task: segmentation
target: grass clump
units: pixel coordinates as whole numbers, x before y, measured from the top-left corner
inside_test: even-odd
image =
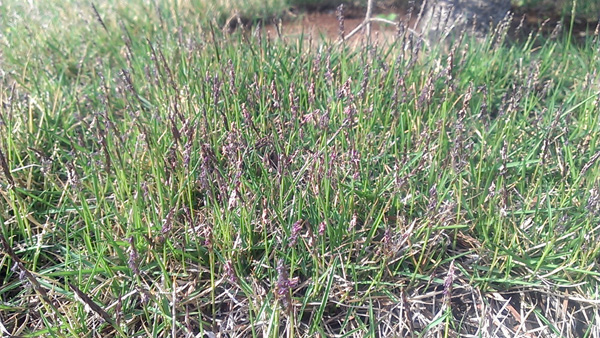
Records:
[[[175,2],[89,5],[73,2],[26,8],[12,3],[1,10],[8,27],[2,37],[0,95],[0,192],[1,196],[0,321],[3,335],[38,336],[198,336],[206,333],[224,336],[431,336],[444,335],[521,336],[532,332],[552,336],[593,336],[599,332],[597,319],[599,190],[598,169],[598,34],[581,45],[569,44],[567,33],[557,32],[552,40],[533,34],[523,43],[476,43],[467,39],[445,53],[427,49],[412,35],[401,34],[389,45],[369,45],[359,49],[317,43],[310,39],[289,41],[241,31],[228,37]],[[82,22],[71,17],[73,7],[84,13]]]

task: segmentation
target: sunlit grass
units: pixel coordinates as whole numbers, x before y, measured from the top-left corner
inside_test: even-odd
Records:
[[[224,34],[219,26],[239,4],[231,3],[155,2],[55,2],[34,4],[12,2],[0,7],[2,25],[0,64],[0,219],[3,242],[0,260],[0,329],[3,335],[47,336],[196,336],[206,332],[234,336],[354,336],[485,335],[490,327],[508,337],[534,332],[560,336],[592,336],[596,333],[599,243],[598,120],[598,37],[590,36],[584,44],[568,44],[568,26],[551,39],[532,34],[530,40],[481,43],[467,39],[447,52],[425,48],[402,34],[395,43],[358,49],[306,40],[285,41],[249,31]],[[279,10],[275,1],[264,10]],[[258,6],[256,16],[267,15]]]

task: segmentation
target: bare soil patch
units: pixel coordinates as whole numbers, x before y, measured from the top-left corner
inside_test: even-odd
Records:
[[[264,31],[272,37],[279,36],[292,39],[301,37],[332,41],[339,39],[341,33],[339,20],[336,9],[331,8],[315,11],[303,11],[288,14],[284,20],[270,20],[264,27]],[[556,26],[562,21],[562,28],[568,28],[572,19],[568,17],[561,18],[560,14],[543,9],[512,7],[513,17],[511,27],[508,33],[510,39],[515,40],[526,39],[530,33],[539,31],[545,35],[550,35]],[[415,30],[419,8],[414,8],[412,15],[408,9],[395,6],[387,8],[376,8],[373,16],[382,15],[396,17],[393,21],[403,23],[409,28]],[[371,27],[373,41],[382,42],[392,42],[397,35],[398,26],[382,23],[373,23]],[[365,9],[359,8],[349,8],[344,10],[343,31],[345,36],[364,21]],[[583,18],[575,18],[573,28],[574,37],[580,41],[588,35],[593,34],[598,23],[589,21]],[[358,35],[352,39],[359,40],[362,35]]]

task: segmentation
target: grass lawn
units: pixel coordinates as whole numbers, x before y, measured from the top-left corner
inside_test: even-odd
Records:
[[[600,337],[600,73],[600,39],[596,30],[583,38],[570,33],[574,21],[566,20],[549,35],[533,31],[521,40],[510,40],[501,27],[484,43],[464,38],[452,48],[429,48],[404,29],[394,41],[359,48],[323,42],[316,38],[283,39],[249,27],[225,35],[221,26],[239,8],[247,18],[267,17],[286,10],[285,1],[139,1],[7,1],[0,4],[0,336],[58,337]],[[578,1],[579,8],[595,8],[590,2]]]

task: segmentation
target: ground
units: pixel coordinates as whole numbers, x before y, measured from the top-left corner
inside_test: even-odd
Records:
[[[281,32],[285,37],[292,38],[311,35],[315,38],[323,37],[334,40],[338,39],[340,35],[340,25],[336,8],[330,8],[312,9],[298,8],[287,13],[282,21]],[[531,31],[536,31],[542,27],[542,31],[549,36],[557,23],[563,21],[563,25],[570,22],[570,17],[562,17],[557,8],[539,7],[532,6],[524,7],[513,6],[511,10],[513,16],[509,36],[515,39],[526,39]],[[417,7],[410,15],[411,9],[406,6],[377,6],[374,10],[374,16],[390,19],[405,24],[411,29],[415,29],[419,9]],[[361,7],[346,6],[344,13],[344,31],[346,35],[363,22],[365,13],[365,9]],[[372,26],[373,37],[381,42],[385,41],[389,42],[393,40],[397,33],[397,26],[375,22]],[[573,31],[575,36],[581,40],[593,32],[597,23],[585,17],[575,17]],[[266,20],[265,29],[273,36],[277,36],[277,26],[280,20]]]

